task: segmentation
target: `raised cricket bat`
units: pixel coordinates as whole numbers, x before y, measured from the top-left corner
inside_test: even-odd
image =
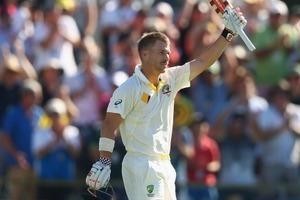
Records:
[[[215,10],[217,14],[222,15],[225,11],[226,8],[234,9],[232,5],[227,1],[229,0],[210,0],[210,4]],[[237,28],[237,32],[238,34],[244,42],[250,51],[252,51],[256,49],[255,47],[244,31],[241,27],[235,27]]]

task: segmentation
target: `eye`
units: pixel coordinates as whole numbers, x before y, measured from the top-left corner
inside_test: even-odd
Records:
[[[162,55],[169,55],[170,53],[171,52],[167,51],[164,50],[159,53]]]

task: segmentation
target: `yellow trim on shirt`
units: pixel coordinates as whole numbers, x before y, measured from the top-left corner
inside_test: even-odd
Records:
[[[159,82],[157,87],[153,84],[150,82],[149,81],[148,85],[151,89],[155,91],[159,91],[161,89],[165,82],[163,80],[159,79]]]
[[[144,91],[141,97],[141,99],[144,103],[148,103],[150,99],[150,95],[149,95],[146,93]]]

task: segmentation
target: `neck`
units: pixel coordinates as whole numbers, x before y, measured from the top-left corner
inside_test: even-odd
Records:
[[[161,73],[156,73],[155,71],[147,69],[148,68],[143,68],[142,66],[141,70],[142,72],[145,76],[153,85],[157,86],[158,84],[158,78],[160,74]]]

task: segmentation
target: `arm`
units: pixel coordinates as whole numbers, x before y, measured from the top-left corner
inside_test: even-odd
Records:
[[[211,155],[212,159],[208,164],[206,170],[211,173],[216,173],[220,170],[221,166],[220,157],[220,150],[218,144],[215,142],[213,142],[212,148],[210,150]]]
[[[6,134],[2,133],[0,135],[0,143],[3,148],[12,156],[15,158],[17,157],[17,150],[15,149],[10,137]]]
[[[267,141],[273,138],[279,134],[280,134],[287,129],[287,123],[283,123],[281,126],[274,128],[270,128],[266,130],[264,130],[261,128],[256,120],[258,118],[252,118],[250,123],[250,127],[253,132],[254,136],[255,139],[259,141]]]
[[[84,30],[84,36],[91,35],[93,35],[96,29],[97,25],[98,13],[98,9],[96,1],[91,1],[93,2],[87,2],[85,9],[86,15],[87,15],[87,19],[85,23],[86,25],[85,29]]]
[[[217,140],[219,140],[223,138],[225,134],[226,130],[225,123],[225,121],[233,111],[236,105],[232,104],[228,106],[226,106],[226,108],[220,113],[219,113],[215,122],[212,127],[213,138]]]
[[[104,120],[101,135],[99,142],[99,146],[100,156],[99,161],[93,164],[93,165],[91,169],[86,178],[86,183],[89,187],[91,189],[97,190],[101,188],[106,187],[110,179],[111,167],[111,157],[114,145],[114,140],[116,135],[116,131],[119,126],[123,121],[123,119],[120,114],[112,113],[108,112]]]
[[[112,113],[110,113],[108,112],[103,122],[103,125],[101,133],[101,138],[107,138],[113,140],[115,139],[116,135],[116,131],[121,123],[123,122],[123,120],[120,114]],[[100,157],[109,158],[110,160],[112,152],[100,150],[99,148],[100,153]]]
[[[191,17],[193,12],[193,8],[197,2],[194,0],[185,0],[185,1],[180,14],[179,17],[177,24],[178,24],[178,27],[182,29],[187,27],[189,24],[191,20]]]
[[[33,66],[25,54],[24,49],[24,47],[22,45],[20,40],[16,40],[14,43],[15,50],[16,52],[16,56],[18,57],[20,65],[21,66],[24,73],[25,78],[28,78],[37,79],[37,74]]]
[[[223,14],[222,16],[225,27],[220,37],[212,44],[208,50],[203,53],[197,58],[194,60],[190,62],[190,80],[194,79],[197,76],[205,70],[210,66],[219,58],[234,36],[238,35],[240,29],[243,29],[246,25],[247,21],[239,10],[240,9],[236,9],[229,13]]]
[[[212,65],[221,55],[229,43],[223,36],[220,36],[210,47],[207,51],[203,52],[199,57],[194,60],[190,61],[190,80],[192,80],[201,73]]]
[[[28,169],[30,166],[25,156],[22,152],[17,151],[17,149],[15,148],[11,139],[8,135],[1,133],[0,136],[0,143],[3,148],[15,159],[20,167],[24,169]]]

